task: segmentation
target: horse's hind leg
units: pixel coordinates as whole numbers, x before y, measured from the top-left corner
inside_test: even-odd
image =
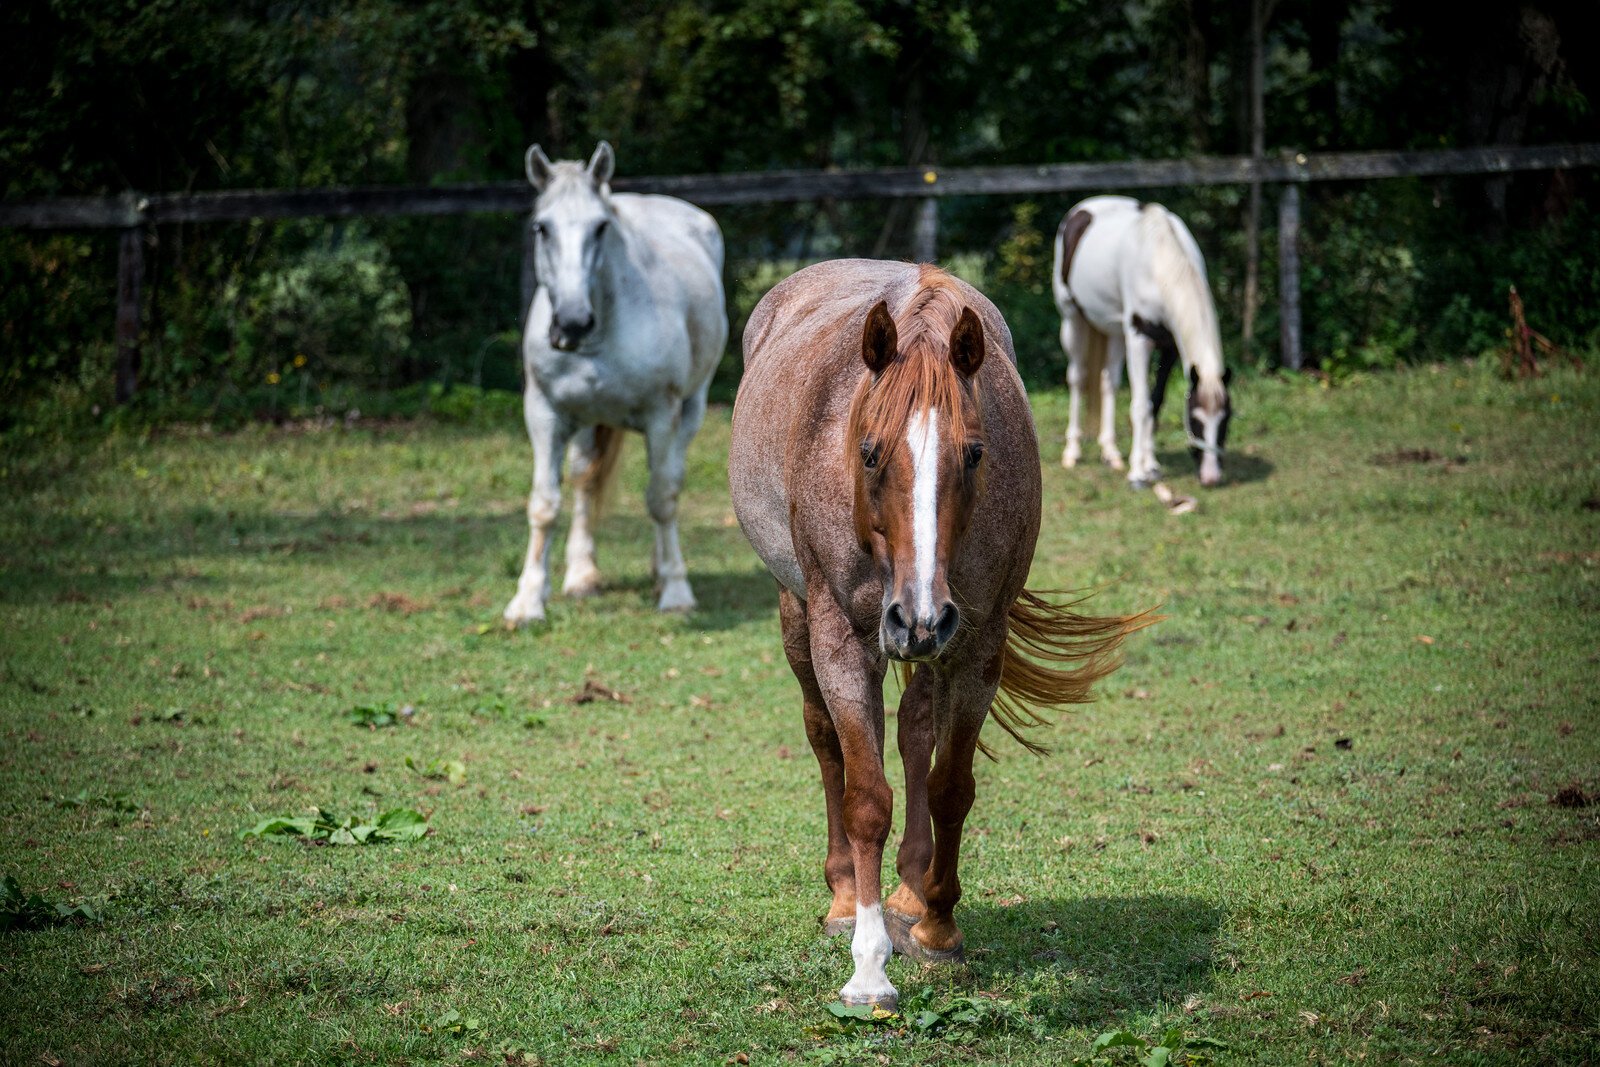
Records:
[[[677,523],[678,502],[685,474],[687,450],[704,417],[707,388],[703,387],[679,404],[669,404],[661,409],[646,429],[650,474],[646,503],[657,526],[653,558],[655,574],[661,590],[657,608],[662,611],[690,611],[697,605],[687,578],[687,567],[682,555]]]
[[[1101,407],[1100,427],[1098,440],[1103,461],[1114,470],[1121,471],[1126,468],[1123,456],[1117,446],[1115,430],[1116,424],[1115,406],[1117,393],[1120,389],[1125,355],[1125,349],[1122,337],[1112,335],[1105,338],[1105,361],[1100,375]]]
[[[854,931],[856,902],[853,860],[843,820],[844,764],[839,738],[825,704],[812,666],[809,631],[804,603],[786,588],[780,588],[780,615],[785,653],[801,688],[806,732],[820,769],[826,808],[828,843],[824,871],[826,883],[833,895],[831,905],[824,922],[824,932],[830,936]]]
[[[528,548],[516,593],[503,612],[506,624],[515,626],[544,619],[548,580],[548,550],[551,530],[560,509],[560,468],[568,431],[530,380],[524,396],[524,414],[534,456],[534,467],[528,509],[530,535]]]
[[[1061,344],[1068,360],[1067,381],[1069,388],[1069,418],[1061,464],[1068,469],[1075,467],[1081,458],[1081,409],[1090,326],[1075,306],[1070,306],[1063,315],[1060,333]]]
[[[564,595],[583,597],[597,593],[601,586],[601,576],[596,563],[592,526],[598,511],[598,487],[590,476],[591,470],[601,459],[596,444],[596,427],[590,426],[575,434],[568,448],[570,480],[573,487],[573,515],[566,548],[566,571],[562,590]]]

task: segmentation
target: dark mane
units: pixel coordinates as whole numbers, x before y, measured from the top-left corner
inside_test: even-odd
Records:
[[[864,373],[851,402],[846,445],[853,452],[867,438],[877,442],[885,455],[903,443],[908,423],[915,413],[932,408],[945,414],[952,442],[957,448],[967,445],[968,418],[980,411],[977,381],[963,377],[951,364],[948,349],[952,331],[967,303],[953,276],[932,265],[921,265],[917,287],[894,318],[898,341],[896,357],[877,377]]]

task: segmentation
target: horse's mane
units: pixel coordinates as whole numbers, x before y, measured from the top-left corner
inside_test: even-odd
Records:
[[[1175,335],[1186,366],[1192,365],[1199,371],[1202,393],[1215,394],[1221,390],[1222,352],[1216,313],[1209,286],[1204,275],[1190,259],[1166,210],[1152,203],[1141,208],[1139,225],[1151,249],[1151,268],[1165,307],[1169,327]]]
[[[866,439],[874,440],[886,455],[904,442],[912,415],[930,408],[945,414],[948,434],[958,448],[967,445],[968,416],[981,411],[976,378],[964,378],[951,364],[948,351],[951,334],[967,302],[954,277],[934,265],[922,264],[915,289],[894,319],[898,341],[896,358],[877,376],[864,373],[852,399],[847,426],[846,446],[852,453]]]

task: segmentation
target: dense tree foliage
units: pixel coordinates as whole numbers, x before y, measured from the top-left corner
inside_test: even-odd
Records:
[[[1246,152],[1249,142],[1249,0],[1056,0],[1052,3],[908,0],[429,0],[425,1],[18,0],[0,45],[0,191],[6,197],[513,178],[531,141],[558,155],[584,155],[599,136],[615,143],[624,174],[939,163],[953,166]],[[513,217],[159,227],[149,253],[146,396],[187,411],[275,411],[418,382],[515,385],[520,228]],[[1600,326],[1600,231],[1590,174],[1569,173],[1313,187],[1306,204],[1306,334],[1309,359],[1334,372],[1413,358],[1471,354],[1500,340],[1506,284],[1518,283],[1538,328],[1569,345],[1594,345]],[[1589,5],[1573,0],[1481,4],[1468,19],[1457,4],[1389,0],[1268,0],[1265,38],[1267,151],[1423,147],[1600,139],[1595,68],[1582,62]],[[10,394],[57,390],[88,404],[107,395],[115,235],[0,233],[0,378]],[[1030,375],[1059,375],[1047,281],[1050,236],[1067,199],[946,201],[941,207],[941,253],[986,284],[1012,319]],[[737,325],[761,290],[796,260],[836,254],[908,255],[911,220],[908,204],[830,203],[723,210]],[[1232,346],[1241,308],[1242,190],[1169,189],[1157,195],[1190,219],[1209,255]],[[1274,338],[1270,231],[1260,338]],[[1273,345],[1260,344],[1248,359],[1269,362]]]

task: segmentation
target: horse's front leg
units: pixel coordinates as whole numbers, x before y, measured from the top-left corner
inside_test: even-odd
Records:
[[[1150,359],[1154,349],[1152,341],[1145,335],[1129,327],[1125,332],[1125,345],[1130,391],[1130,406],[1129,413],[1132,435],[1128,480],[1134,488],[1146,488],[1160,479],[1160,469],[1155,458],[1153,442],[1154,424],[1150,393]]]
[[[909,931],[926,913],[921,889],[934,851],[928,802],[927,780],[934,746],[933,706],[934,671],[920,666],[913,675],[901,699],[896,719],[898,745],[905,774],[906,800],[905,828],[896,863],[900,884],[885,903],[885,913],[891,938],[897,950],[915,956],[915,943],[909,940]]]
[[[702,388],[684,401],[663,406],[647,426],[646,433],[650,472],[647,494],[647,506],[656,525],[654,568],[660,591],[658,609],[662,611],[690,611],[697,605],[687,578],[687,567],[682,555],[677,524],[678,502],[684,480],[688,447],[705,414],[706,389]]]
[[[518,626],[531,622],[544,620],[548,586],[548,552],[551,529],[559,513],[562,453],[570,433],[564,422],[551,408],[530,377],[524,396],[524,414],[534,457],[534,467],[528,507],[529,543],[516,593],[502,614],[508,625]]]
[[[592,526],[598,514],[599,488],[593,476],[593,469],[601,460],[596,444],[596,428],[590,425],[574,434],[568,450],[568,460],[573,490],[573,514],[566,547],[566,568],[562,591],[565,596],[582,597],[594,595],[601,588],[601,576],[597,566]]]
[[[788,589],[780,586],[780,615],[785,653],[801,689],[806,733],[819,766],[824,792],[828,839],[824,869],[825,881],[832,894],[831,906],[824,921],[824,933],[830,936],[852,932],[855,926],[856,900],[853,858],[844,826],[844,802],[845,768],[840,742],[819,686],[812,664],[809,629],[805,604]]]
[[[933,854],[923,882],[922,895],[926,905],[924,917],[909,931],[923,959],[954,960],[962,958],[963,936],[952,915],[961,895],[958,867],[964,822],[975,798],[975,783],[972,764],[983,721],[995,689],[975,677],[957,677],[949,680],[948,722],[942,722],[937,757],[928,779],[927,788],[934,842]]]
[[[844,613],[823,590],[827,584],[819,579],[808,607],[811,656],[814,671],[838,739],[844,766],[843,823],[851,854],[856,905],[851,951],[854,963],[852,978],[840,989],[840,1000],[853,1005],[871,1004],[894,1010],[898,995],[884,968],[893,951],[883,913],[881,875],[883,852],[892,817],[893,797],[883,770],[884,724],[882,686],[886,663],[875,645],[866,645]]]

